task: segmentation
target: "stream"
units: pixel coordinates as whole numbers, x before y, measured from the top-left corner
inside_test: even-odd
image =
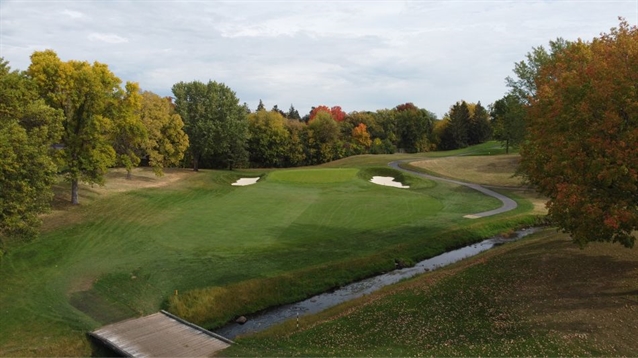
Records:
[[[380,289],[385,286],[394,284],[400,281],[456,262],[478,254],[499,245],[509,242],[514,241],[538,231],[540,228],[533,227],[516,231],[516,236],[509,239],[495,237],[418,262],[415,266],[396,270],[347,285],[330,292],[320,294],[299,302],[269,309],[253,315],[246,316],[248,320],[245,324],[231,323],[214,331],[225,338],[233,339],[238,336],[262,331],[274,325],[296,317],[317,313],[339,304],[371,293]]]

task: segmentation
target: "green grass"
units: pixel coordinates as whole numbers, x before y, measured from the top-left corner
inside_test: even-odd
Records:
[[[356,178],[358,170],[353,168],[351,169],[294,169],[277,171],[270,173],[268,180],[271,182],[305,184],[324,184],[346,182]]]
[[[39,239],[12,249],[0,260],[2,324],[0,328],[0,355],[87,355],[92,351],[84,333],[119,319],[156,312],[160,307],[167,307],[209,327],[239,314],[304,297],[338,285],[388,269],[396,258],[415,260],[436,254],[506,229],[515,223],[529,222],[529,206],[522,205],[516,212],[478,221],[464,219],[463,215],[492,209],[500,205],[498,201],[466,188],[436,183],[394,172],[411,185],[411,189],[397,189],[370,184],[367,179],[371,174],[386,170],[387,157],[361,158],[331,165],[345,169],[327,168],[254,172],[202,171],[165,187],[142,189],[104,195],[92,193],[82,206],[66,209]],[[241,176],[264,176],[256,185],[243,187],[229,185]],[[241,289],[244,295],[226,294],[221,301],[210,300],[221,291],[231,292],[227,288]],[[217,311],[207,316],[187,316],[202,307],[210,313],[211,303]],[[276,292],[267,289],[278,284],[291,290]]]
[[[410,154],[402,153],[374,155],[370,154],[366,155],[359,155],[345,158],[320,165],[323,168],[373,167],[386,166],[389,162],[401,160],[420,160],[430,158],[438,158],[454,156],[485,156],[505,154],[505,149],[500,147],[500,143],[496,141],[490,141],[478,145],[450,151],[438,151]]]
[[[522,241],[504,246],[448,268],[418,277],[388,288],[380,292],[334,308],[314,316],[302,318],[298,330],[295,322],[289,322],[250,337],[236,339],[237,344],[224,351],[225,356],[534,356],[633,356],[638,349],[635,338],[638,328],[635,323],[638,318],[638,253],[608,244],[594,244],[582,251],[572,244],[567,236],[548,230]]]

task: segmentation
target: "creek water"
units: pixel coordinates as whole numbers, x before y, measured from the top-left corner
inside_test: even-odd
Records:
[[[320,294],[299,302],[266,310],[256,314],[247,316],[247,322],[243,324],[231,323],[216,330],[214,332],[226,338],[233,339],[238,336],[261,331],[269,327],[287,320],[301,316],[317,313],[341,303],[369,294],[380,289],[385,286],[393,284],[405,279],[445,266],[478,254],[499,245],[516,240],[536,232],[540,228],[529,228],[516,231],[514,238],[495,237],[421,261],[414,266],[396,270],[347,285],[330,292]]]

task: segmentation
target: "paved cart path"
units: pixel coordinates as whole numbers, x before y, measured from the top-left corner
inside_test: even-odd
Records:
[[[494,215],[517,209],[517,203],[508,197],[486,188],[478,184],[464,182],[456,180],[439,177],[422,173],[407,169],[401,168],[399,165],[403,162],[408,162],[406,161],[395,161],[388,164],[391,167],[397,170],[409,173],[413,175],[432,180],[465,186],[478,191],[486,195],[496,198],[502,202],[502,206],[496,209],[484,212],[466,215],[465,218],[475,219]]]

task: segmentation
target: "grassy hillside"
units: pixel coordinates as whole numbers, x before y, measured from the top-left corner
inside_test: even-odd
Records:
[[[197,173],[177,171],[157,180],[137,170],[136,176],[140,189],[114,173],[105,188],[84,188],[81,207],[69,207],[58,202],[59,211],[48,216],[40,239],[11,249],[0,262],[2,324],[0,328],[0,355],[88,355],[91,349],[84,333],[104,324],[153,312],[164,306],[209,327],[239,314],[301,298],[393,267],[395,259],[417,260],[507,229],[516,223],[529,222],[531,205],[523,199],[518,211],[477,221],[464,219],[462,215],[496,208],[500,202],[468,189],[429,181],[396,173],[411,189],[398,189],[374,185],[366,181],[377,172],[387,173],[387,161],[416,156],[377,156],[340,161],[323,167],[255,172],[204,171]],[[212,297],[209,289],[229,292],[228,288],[242,289],[241,301],[234,293],[213,303],[218,312],[201,305]],[[263,176],[255,186],[236,187],[229,185],[240,176]],[[266,292],[274,281],[291,288],[291,292]],[[198,308],[204,307],[207,316],[198,315]]]
[[[317,315],[302,318],[298,330],[294,321],[254,336],[237,339],[238,343],[222,353],[226,356],[536,356],[634,356],[638,350],[638,274],[638,252],[615,245],[595,243],[580,251],[567,236],[549,229],[533,237],[498,248],[450,267],[415,278],[358,300],[339,306]]]
[[[509,154],[511,155],[487,156],[462,156],[439,158],[435,158],[412,162],[410,165],[441,176],[489,186],[514,187],[523,187],[522,178],[513,176],[520,159],[519,154]]]

